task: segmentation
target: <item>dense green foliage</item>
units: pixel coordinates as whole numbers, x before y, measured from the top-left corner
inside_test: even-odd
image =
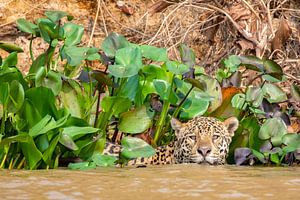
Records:
[[[17,54],[23,50],[11,44],[1,43],[1,48],[10,53],[8,57],[1,59],[0,68],[0,116],[1,120],[0,139],[0,154],[1,168],[24,168],[28,169],[47,168],[58,168],[61,159],[78,157],[88,162],[69,166],[73,168],[93,168],[97,166],[106,166],[116,162],[117,158],[100,155],[107,139],[107,128],[113,120],[118,122],[118,129],[128,135],[132,135],[154,129],[153,145],[168,143],[173,137],[169,124],[172,115],[184,119],[189,119],[197,115],[205,113],[209,106],[209,102],[213,97],[205,93],[206,85],[205,81],[213,81],[208,77],[201,79],[205,75],[198,73],[198,79],[183,75],[192,70],[195,58],[192,51],[184,45],[180,47],[183,62],[169,60],[166,49],[145,45],[138,45],[128,42],[124,37],[114,33],[110,34],[103,42],[100,48],[79,46],[83,33],[83,27],[71,22],[72,18],[64,12],[56,11],[45,12],[46,18],[37,19],[35,24],[23,19],[17,20],[17,25],[21,31],[31,34],[30,50],[32,62],[28,75],[24,76],[17,67]],[[140,139],[129,137],[124,137],[121,143],[123,147],[120,157],[122,163],[138,156],[151,156],[154,152],[152,147]],[[32,40],[41,37],[49,45],[47,50],[34,59],[32,52]],[[106,67],[105,71],[91,70],[90,61],[101,61]],[[154,103],[153,98],[159,100]],[[159,105],[162,101],[161,110]]]
[[[279,83],[284,82],[286,79],[280,66],[272,60],[265,59],[261,59],[251,56],[232,56],[224,60],[224,68],[219,70],[217,74],[218,79],[225,85],[229,85],[239,87],[242,80],[243,75],[238,71],[241,67],[245,69],[244,73],[248,70],[253,70],[257,72],[256,74],[243,91],[233,96],[231,103],[234,108],[238,110],[238,117],[240,121],[240,126],[233,139],[230,150],[231,154],[229,160],[237,164],[250,163],[257,160],[263,163],[271,163],[280,164],[284,163],[291,164],[294,159],[299,159],[299,156],[294,152],[300,148],[300,134],[288,133],[287,128],[290,124],[290,118],[294,113],[294,108],[287,103],[294,101],[299,101],[299,88],[295,85],[291,85],[291,96],[289,99],[287,94],[282,90]],[[283,103],[288,104],[288,108],[281,106]]]
[[[299,135],[287,134],[286,126],[291,110],[281,110],[279,103],[288,100],[287,96],[275,82],[283,81],[284,77],[280,66],[270,60],[262,60],[255,57],[239,56],[232,56],[224,60],[224,68],[219,70],[215,79],[205,74],[204,69],[195,65],[195,56],[192,50],[185,45],[179,47],[181,61],[173,61],[168,58],[166,49],[145,45],[132,44],[122,36],[112,32],[103,42],[99,48],[79,46],[84,32],[83,26],[72,23],[72,17],[61,11],[48,11],[45,18],[41,18],[32,23],[24,19],[16,20],[20,30],[31,35],[30,52],[32,63],[28,73],[25,77],[16,66],[18,61],[17,54],[23,50],[14,45],[1,42],[0,48],[10,53],[6,58],[0,59],[0,168],[19,169],[58,168],[62,159],[79,158],[86,162],[70,164],[70,169],[87,169],[99,166],[111,166],[117,163],[122,164],[130,159],[142,156],[146,157],[155,154],[154,149],[141,139],[125,136],[133,136],[138,133],[153,132],[152,146],[167,144],[175,138],[169,124],[171,117],[187,120],[199,115],[214,115],[222,103],[222,93],[221,86],[233,85],[239,87],[241,80],[240,66],[248,69],[258,71],[258,78],[262,80],[259,86],[248,85],[245,91],[235,95],[231,101],[241,125],[233,141],[231,151],[233,161],[233,150],[238,147],[235,160],[239,165],[252,158],[257,158],[264,163],[271,161],[278,164],[282,162],[286,155],[299,148]],[[108,129],[113,122],[117,122],[117,129],[125,134],[121,142],[122,150],[118,158],[101,154],[108,139]],[[35,58],[32,52],[32,40],[41,37],[48,45],[48,49]],[[91,70],[92,61],[100,62],[107,68],[103,71]],[[293,85],[292,92],[294,99],[299,100],[299,88]],[[215,117],[225,118],[220,114]]]

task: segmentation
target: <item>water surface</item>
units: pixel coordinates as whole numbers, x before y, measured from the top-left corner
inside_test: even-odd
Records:
[[[60,170],[16,171],[0,170],[0,199],[109,199],[146,199],[165,200],[188,199],[197,199],[201,200],[206,199],[300,199],[300,167],[289,167],[285,168],[277,167],[247,167],[225,166],[182,165],[181,165],[164,166],[141,168],[98,168],[97,170],[83,171]]]

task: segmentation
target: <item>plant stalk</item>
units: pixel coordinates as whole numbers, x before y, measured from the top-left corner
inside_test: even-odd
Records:
[[[175,118],[177,117],[184,103],[191,92],[193,90],[194,86],[192,86],[189,90],[185,96],[179,104],[175,110],[172,116]]]
[[[170,102],[168,101],[164,101],[163,104],[163,106],[161,114],[159,119],[157,125],[154,136],[154,144],[156,144],[161,135],[161,132],[165,123],[166,118],[168,113],[168,110],[170,106]]]

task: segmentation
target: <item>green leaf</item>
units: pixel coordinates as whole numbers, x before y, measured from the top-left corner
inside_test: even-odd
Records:
[[[119,114],[124,112],[130,109],[132,103],[131,103],[130,99],[126,98],[127,97],[109,96],[105,96],[102,101],[101,104],[101,108],[102,108],[104,112],[110,112],[111,116],[118,116]]]
[[[103,167],[107,167],[114,166],[117,164],[115,164],[117,160],[118,159],[114,156],[106,155],[104,155],[97,153],[92,156],[92,161],[98,166]]]
[[[55,103],[57,102],[53,93],[50,89],[43,87],[36,87],[34,88],[28,89],[25,93],[25,98],[31,102],[42,118],[48,114],[55,118],[55,119],[59,118],[58,116],[58,112]],[[38,119],[39,122],[42,119]]]
[[[270,158],[273,163],[280,164],[280,162],[278,154],[272,154],[271,153]]]
[[[38,20],[38,27],[40,31],[41,36],[46,42],[50,44],[50,42],[54,39],[58,39],[59,37],[59,32],[58,28],[59,28],[57,25],[48,19],[45,19],[41,18],[39,19]]]
[[[226,60],[225,58],[224,63],[225,67],[229,69],[229,73],[230,72],[232,73],[237,71],[241,63],[241,61],[239,57],[240,56],[233,55],[229,56]]]
[[[290,146],[297,147],[295,148],[300,148],[300,134],[285,134],[282,139],[282,141],[285,145]]]
[[[8,83],[6,82],[2,83],[0,83],[0,104],[2,104],[5,108],[7,104],[9,99],[10,88]],[[2,115],[1,116],[2,118]]]
[[[259,159],[259,161],[263,163],[267,163],[267,161],[263,154],[253,149],[252,148],[252,152],[255,157]]]
[[[37,148],[35,144],[33,139],[28,134],[28,141],[24,143],[20,143],[22,144],[20,145],[25,158],[29,165],[29,169],[36,169],[37,167],[38,162],[42,159],[42,154]]]
[[[39,69],[40,68],[44,66],[45,66],[47,57],[47,54],[45,53],[43,53],[39,55],[33,62],[29,70],[29,74],[33,74],[37,72]]]
[[[57,144],[59,140],[59,135],[56,136],[56,137],[52,139],[49,145],[49,146],[43,154],[43,158],[44,162],[48,165],[50,165],[52,156],[54,152],[56,147],[57,147]]]
[[[259,87],[249,86],[246,91],[246,100],[247,102],[251,102],[254,107],[259,107],[261,104],[263,100],[263,96],[264,96],[262,89]]]
[[[168,100],[170,95],[171,88],[171,84],[164,80],[154,80],[153,82],[154,88],[155,86],[156,91],[159,95],[162,100]]]
[[[264,61],[264,65],[265,73],[266,73],[271,76],[279,80],[282,80],[283,76],[283,71],[281,67],[276,62],[272,60],[268,60],[268,59]]]
[[[171,72],[177,75],[182,75],[188,72],[189,72],[189,67],[186,65],[179,63],[181,62],[175,61],[167,61],[166,64],[167,69]]]
[[[180,118],[186,120],[191,119],[197,116],[203,115],[207,110],[209,106],[209,101],[198,99],[194,99],[191,103],[186,109],[184,103],[182,111],[180,114]]]
[[[122,148],[121,155],[123,157],[130,159],[141,157],[149,157],[155,154],[155,149],[148,144],[143,140],[138,138],[128,137],[124,137],[121,141]]]
[[[179,48],[181,60],[182,62],[183,63],[189,67],[189,69],[194,68],[195,62],[195,55],[192,49],[188,47],[188,46],[184,44],[180,44]]]
[[[275,146],[282,144],[282,136],[286,134],[287,133],[287,129],[286,126],[283,121],[279,118],[269,118],[271,119],[267,119],[261,127],[259,133],[259,135],[260,139],[264,140],[271,139],[272,144]]]
[[[127,47],[117,50],[115,57],[115,65],[109,65],[108,69],[112,75],[119,78],[130,77],[136,75],[142,67],[142,59],[141,52],[139,48]]]
[[[55,23],[59,20],[64,17],[66,17],[69,15],[65,12],[61,11],[46,11],[45,13],[45,17],[46,15],[51,21]]]
[[[220,106],[222,102],[222,92],[221,87],[217,80],[209,76],[205,75],[201,75],[201,76],[195,78],[201,82],[204,82],[206,85],[205,93],[211,97],[213,98],[210,103],[208,110],[208,112],[212,112]]]
[[[87,59],[86,58],[86,54],[89,48],[85,47],[67,46],[66,45],[63,49],[63,51],[67,60],[68,64],[72,66],[77,66],[81,64],[83,60]]]
[[[21,31],[35,35],[36,35],[36,32],[38,28],[38,26],[30,22],[23,18],[21,18],[16,21],[17,26]]]
[[[13,113],[17,112],[22,106],[24,101],[24,96],[25,96],[23,87],[18,81],[14,80],[13,80],[10,85],[10,92],[9,99],[7,107],[8,108],[8,112]]]
[[[72,46],[76,45],[80,43],[84,32],[84,28],[83,26],[71,23],[65,23],[63,27],[64,31],[64,35],[65,39],[64,45],[68,46]]]
[[[85,127],[69,126],[71,127],[67,127],[63,128],[63,132],[62,133],[63,135],[67,135],[71,138],[73,139],[77,139],[82,136],[87,134],[94,133],[100,130],[97,128],[89,127]]]
[[[158,48],[153,46],[145,45],[141,45],[140,48],[141,48],[142,56],[153,61],[162,62],[168,61],[167,50],[164,48]]]
[[[6,59],[4,59],[2,64],[2,68],[11,67],[13,67],[17,65],[18,60],[17,56],[17,52],[12,52],[14,53],[10,53],[9,56],[6,57]]]
[[[42,129],[50,123],[52,122],[52,117],[50,115],[46,115],[45,117],[32,127],[29,131],[29,135],[33,137],[38,135],[42,134],[41,131]]]
[[[151,112],[146,106],[142,106],[140,107],[135,109],[121,114],[120,116],[119,127],[118,125],[119,130],[123,132],[128,133],[134,134],[143,132],[149,128],[150,128],[152,124],[152,120],[154,115],[154,112]]]
[[[2,49],[9,53],[16,52],[21,53],[19,52],[23,52],[23,49],[13,44],[1,41],[0,42],[0,49]],[[1,67],[1,62],[0,65]]]
[[[246,68],[256,71],[264,72],[264,64],[263,60],[255,56],[239,56],[239,58],[241,62],[241,64],[245,66]]]
[[[80,118],[83,118],[85,114],[85,112],[84,108],[87,107],[86,103],[87,103],[86,99],[84,102],[83,92],[81,87],[78,83],[73,80],[69,80],[63,81],[62,89],[59,95],[63,104],[68,110],[72,116]]]
[[[108,57],[112,58],[115,57],[116,51],[119,49],[124,48],[130,46],[130,44],[126,39],[125,37],[113,32],[114,33],[109,34],[109,36],[105,38],[101,46],[101,48],[105,53]]]
[[[245,94],[238,94],[234,95],[231,101],[233,107],[238,109],[245,110],[247,106],[246,99],[246,98]]]
[[[274,103],[281,102],[287,100],[287,96],[283,90],[278,86],[271,83],[265,83],[262,89],[264,91],[266,98],[270,103]]]
[[[36,87],[40,87],[41,86],[51,89],[54,95],[57,96],[61,90],[62,88],[62,84],[61,75],[58,73],[51,70],[46,73],[46,71],[45,67],[41,67],[36,74],[35,81]]]
[[[291,94],[294,99],[299,102],[300,102],[300,87],[294,84],[292,84],[291,89]]]
[[[73,140],[68,134],[63,133],[61,134],[60,135],[59,142],[66,147],[74,151],[75,151],[79,149],[78,147]]]
[[[79,163],[70,163],[68,164],[68,168],[72,170],[83,170],[96,169],[96,164],[93,162],[81,162]]]

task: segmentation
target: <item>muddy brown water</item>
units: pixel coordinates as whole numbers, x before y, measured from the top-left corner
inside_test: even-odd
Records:
[[[16,171],[0,170],[0,199],[104,199],[150,199],[161,200],[168,199],[172,200],[181,199],[286,199],[300,199],[300,167],[247,167],[223,166],[174,165],[167,166],[140,168],[99,168],[95,170],[83,171],[75,171],[62,169],[58,170]]]

